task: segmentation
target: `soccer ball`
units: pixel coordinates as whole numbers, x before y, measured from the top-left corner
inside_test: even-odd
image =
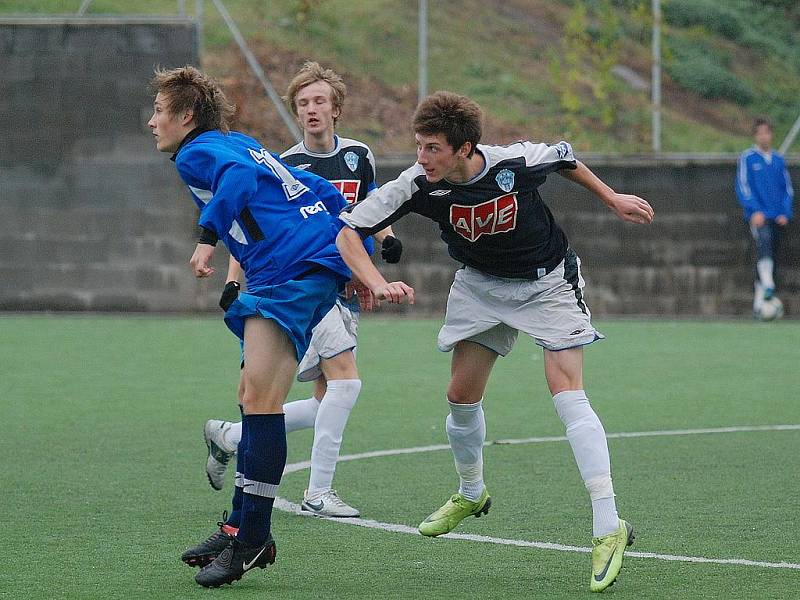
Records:
[[[783,304],[778,297],[774,296],[773,297],[763,302],[759,312],[759,318],[763,321],[771,321],[779,319],[783,316],[784,312]]]

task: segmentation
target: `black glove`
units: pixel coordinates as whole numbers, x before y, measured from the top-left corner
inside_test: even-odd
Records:
[[[238,297],[241,286],[238,281],[229,281],[225,285],[219,301],[219,305],[225,312]]]
[[[383,240],[381,246],[381,256],[383,260],[391,264],[399,263],[402,253],[403,247],[400,240],[388,234]]]

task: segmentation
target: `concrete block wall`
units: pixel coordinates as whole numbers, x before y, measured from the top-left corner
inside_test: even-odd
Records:
[[[752,308],[752,288],[755,252],[733,189],[736,157],[710,159],[664,158],[657,160],[647,158],[615,159],[589,156],[580,158],[616,190],[645,197],[657,211],[654,223],[646,227],[624,223],[579,186],[553,174],[539,190],[581,258],[588,304],[595,315],[750,316]],[[393,226],[408,250],[401,265],[381,267],[388,277],[403,279],[417,291],[417,306],[413,309],[386,307],[389,311],[444,313],[446,297],[457,264],[448,257],[435,225],[412,214]],[[779,292],[788,316],[800,317],[800,227],[795,219],[785,230],[778,258]],[[391,162],[379,169],[379,179],[385,180],[398,174],[407,163]],[[796,163],[789,169],[796,187],[800,186],[800,168]]]
[[[185,264],[193,248],[195,213],[167,155],[157,152],[145,124],[152,112],[152,100],[147,85],[156,66],[171,67],[197,62],[195,25],[186,19],[112,18],[67,18],[0,19],[0,131],[4,132],[4,143],[0,145],[0,310],[182,310],[205,307],[202,298],[206,284],[193,281]]]

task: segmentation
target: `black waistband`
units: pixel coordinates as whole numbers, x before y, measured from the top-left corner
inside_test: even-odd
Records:
[[[526,281],[535,281],[542,278],[554,270],[569,256],[575,254],[571,248],[568,248],[564,256],[554,259],[547,263],[536,267],[526,275],[519,275],[513,276],[490,272],[475,266],[469,265],[462,263],[462,268],[469,267],[487,275],[504,279],[508,279]]]
[[[300,280],[322,271],[326,268],[321,265],[315,263],[315,265],[297,275],[292,278],[294,280]]]

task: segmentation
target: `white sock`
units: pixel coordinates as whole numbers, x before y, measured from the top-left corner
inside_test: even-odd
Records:
[[[764,289],[759,280],[754,283],[754,296],[753,307],[754,313],[758,314],[762,307],[764,302]]]
[[[619,523],[611,478],[610,461],[605,433],[602,424],[589,403],[587,396],[583,390],[570,390],[554,395],[553,400],[557,413],[566,428],[566,435],[570,443],[577,466],[592,501],[593,517],[593,537],[600,537],[616,531],[619,527]]]
[[[285,425],[287,433],[301,429],[314,427],[320,404],[320,402],[313,396],[306,399],[294,401],[284,404],[283,408],[285,416]]]
[[[756,266],[757,271],[760,282],[764,289],[774,289],[775,285],[774,282],[773,273],[774,263],[772,259],[768,258],[763,258],[758,260]]]
[[[231,423],[229,428],[223,431],[222,436],[222,440],[223,449],[229,452],[236,452],[242,436],[242,423],[240,422]]]
[[[341,446],[343,433],[351,411],[357,400],[361,387],[361,380],[357,379],[327,381],[327,391],[320,404],[316,419],[314,440],[311,457],[311,471],[308,489],[307,498],[312,499],[331,489],[333,477]]]
[[[485,418],[481,400],[473,404],[457,404],[448,401],[450,413],[446,419],[446,430],[455,462],[455,466],[460,478],[459,492],[468,500],[477,502],[484,489],[482,452],[486,434]]]
[[[600,537],[616,531],[619,527],[619,519],[616,507],[614,495],[610,497],[594,499],[592,500],[593,520],[593,537]]]
[[[286,433],[300,429],[313,427],[319,407],[319,403],[313,396],[310,398],[291,402],[284,405],[285,421]],[[242,436],[242,426],[241,422],[234,422],[227,430],[223,431],[222,438],[222,444],[224,449],[229,452],[236,452]]]

